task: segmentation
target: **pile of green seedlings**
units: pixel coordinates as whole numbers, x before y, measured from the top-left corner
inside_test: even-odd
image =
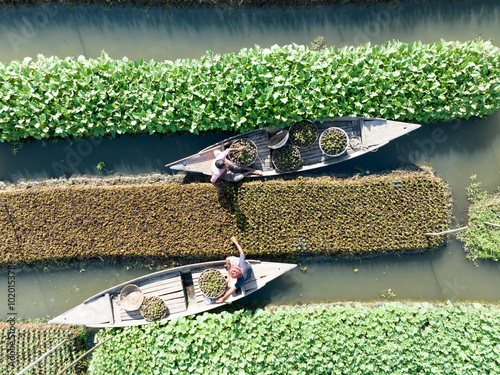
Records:
[[[209,298],[216,298],[221,296],[226,290],[227,282],[226,284],[226,279],[220,271],[215,269],[208,269],[201,274],[198,280],[198,284],[200,289],[205,296]]]
[[[153,321],[161,319],[165,317],[167,311],[167,307],[163,299],[159,297],[155,296],[152,296],[145,298],[141,306],[140,310],[143,317],[148,321]]]
[[[5,375],[16,374],[61,342],[66,339],[67,341],[59,348],[44,359],[28,372],[28,374],[37,375],[57,374],[61,370],[72,362],[86,350],[86,344],[87,334],[84,328],[80,327],[62,326],[32,323],[16,323],[12,331],[10,324],[0,322],[0,345],[3,359],[0,362],[0,374]],[[68,370],[65,374],[85,374],[85,366],[81,362]],[[7,356],[10,352],[10,346],[12,342],[15,349],[15,355],[12,362],[8,361]],[[9,331],[14,332],[14,336],[10,336]]]
[[[320,138],[320,147],[322,151],[329,155],[337,155],[346,149],[347,145],[347,136],[345,132],[340,129],[336,128],[330,128],[323,132]]]
[[[287,142],[283,147],[273,150],[271,158],[275,168],[282,172],[289,172],[293,171],[298,168],[301,162],[301,155],[299,149],[295,146]]]
[[[455,305],[435,306],[424,304],[404,305],[398,302],[373,307],[361,305],[347,306],[336,305],[328,306],[315,305],[299,307],[284,307],[266,310],[211,313],[172,320],[165,324],[152,323],[148,326],[101,330],[96,337],[96,342],[103,341],[108,334],[115,334],[117,338],[99,347],[93,355],[89,368],[89,375],[128,374],[225,374],[270,375],[293,374],[448,374],[500,374],[500,346],[498,340],[500,336],[500,310],[491,306],[473,305]]]
[[[500,60],[494,46],[488,41],[478,39],[466,42],[406,43],[395,41],[376,46],[366,45],[354,47],[312,49],[306,46],[292,45],[280,47],[244,49],[237,54],[216,55],[209,51],[199,59],[157,62],[136,61],[111,59],[104,53],[98,59],[45,57],[0,64],[0,142],[18,142],[29,139],[77,138],[101,136],[113,137],[122,134],[150,134],[195,133],[219,131],[243,132],[267,126],[283,127],[305,119],[321,119],[350,115],[387,118],[412,122],[434,122],[489,115],[500,107]]]
[[[229,238],[236,234],[249,254],[256,257],[307,254],[358,255],[393,251],[420,250],[438,247],[445,237],[426,237],[423,233],[447,230],[449,210],[445,182],[427,173],[403,171],[385,175],[345,179],[329,178],[299,178],[295,180],[270,180],[227,185],[222,195],[217,194],[213,185],[208,183],[135,185],[104,187],[92,186],[43,187],[4,191],[0,193],[0,200],[7,202],[6,209],[0,209],[0,257],[2,264],[63,260],[68,261],[96,258],[153,257],[157,259],[190,261],[220,259],[235,250]]]
[[[255,161],[258,155],[258,151],[255,143],[245,138],[243,138],[232,143],[230,147],[233,148],[239,148],[244,147],[244,150],[238,151],[233,151],[228,155],[228,159],[232,161],[237,165],[243,167],[249,166],[251,164]]]
[[[476,177],[474,174],[470,185],[467,189],[467,193],[470,204],[468,211],[468,229],[457,234],[457,238],[463,242],[468,258],[474,260],[479,258],[484,259],[490,259],[496,261],[500,261],[500,193],[496,193],[488,194],[481,189],[481,183],[476,181]]]
[[[305,120],[298,122],[294,123],[290,128],[289,137],[290,142],[294,145],[298,147],[306,147],[312,145],[316,141],[317,137],[318,130],[316,125],[312,121]]]

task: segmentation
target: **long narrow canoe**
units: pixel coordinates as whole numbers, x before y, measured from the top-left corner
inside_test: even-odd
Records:
[[[183,266],[160,271],[137,278],[108,289],[89,298],[81,304],[49,321],[53,324],[64,324],[83,325],[89,327],[120,327],[145,324],[149,322],[144,319],[139,309],[132,311],[125,310],[120,303],[120,293],[125,286],[132,284],[139,287],[144,297],[157,296],[165,301],[167,308],[166,320],[203,312],[221,306],[217,304],[206,304],[205,299],[198,285],[198,278],[203,271],[209,268],[219,269],[226,276],[225,261],[215,261]],[[261,288],[271,281],[297,266],[295,264],[266,262],[249,260],[253,270],[252,277],[232,295],[226,299],[224,303],[230,303],[245,297]]]
[[[319,146],[319,137],[311,146],[300,149],[302,161],[300,166],[294,172],[301,172],[342,162],[376,150],[393,140],[419,128],[421,125],[376,118],[350,117],[340,117],[332,119],[327,119],[323,122],[315,121],[319,133],[331,127],[337,127],[343,129],[349,137],[349,144],[347,150],[343,155],[336,157],[330,157],[323,154]],[[274,168],[271,158],[272,150],[268,146],[268,141],[279,129],[270,130],[266,128],[256,130],[237,135],[209,147],[195,154],[166,165],[171,169],[189,172],[200,173],[207,175],[211,175],[211,164],[214,159],[214,150],[221,151],[228,147],[236,140],[242,138],[250,139],[256,144],[258,151],[258,156],[256,160],[250,167],[261,170],[263,176],[272,176],[290,172],[282,172]],[[248,175],[248,177],[260,177],[257,175]]]

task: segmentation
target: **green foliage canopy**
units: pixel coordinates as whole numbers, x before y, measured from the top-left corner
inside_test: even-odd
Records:
[[[481,189],[481,183],[476,181],[475,174],[471,179],[471,184],[467,189],[467,193],[470,204],[468,211],[468,229],[457,234],[457,238],[462,241],[470,259],[475,260],[478,258],[489,259],[496,261],[500,260],[500,228],[486,224],[487,223],[500,224],[500,195],[498,192],[493,194],[488,194]]]
[[[315,52],[306,46],[292,45],[280,47],[244,49],[237,54],[216,55],[210,52],[196,60],[181,60],[171,62],[112,60],[104,52],[99,59],[45,57],[39,54],[37,61],[27,58],[23,62],[0,63],[0,142],[17,142],[27,139],[74,138],[128,134],[171,134],[177,132],[235,131],[242,132],[266,126],[284,126],[300,120],[352,115],[418,122],[433,122],[489,115],[500,106],[500,58],[489,41],[474,40],[466,42],[442,42],[432,44],[391,42],[380,46],[345,47],[340,49],[326,48]]]
[[[373,308],[362,306],[329,306],[285,307],[271,310],[243,311],[232,313],[209,314],[124,329],[101,330],[95,340],[102,341],[104,336],[112,334],[117,336],[96,350],[89,367],[89,375],[139,373],[145,375],[164,374],[256,374],[260,375],[301,374],[494,374],[500,373],[499,310],[478,305],[437,307],[427,304],[406,306],[397,302]]]

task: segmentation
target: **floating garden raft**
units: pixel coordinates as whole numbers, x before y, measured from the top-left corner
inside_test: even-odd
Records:
[[[330,255],[352,255],[375,254],[390,251],[421,250],[438,247],[445,237],[426,237],[425,232],[439,232],[448,228],[449,209],[446,183],[424,171],[398,171],[390,174],[346,179],[331,178],[259,181],[228,186],[222,196],[217,195],[211,183],[133,185],[108,187],[102,186],[79,186],[45,187],[6,190],[0,193],[0,201],[8,202],[5,208],[0,206],[0,258],[4,265],[12,262],[31,263],[50,260],[82,260],[91,258],[152,257],[164,259],[221,259],[233,250],[230,239],[235,233],[250,257],[264,257],[319,254]]]
[[[95,338],[98,343],[108,335],[113,333],[117,338],[99,347],[94,353],[89,367],[89,375],[100,375],[129,373],[130,369],[143,375],[193,373],[213,374],[230,373],[259,374],[447,374],[500,374],[500,347],[498,341],[500,334],[500,310],[492,306],[472,305],[447,305],[439,307],[427,304],[404,305],[399,302],[372,307],[360,304],[350,305],[287,307],[266,310],[226,312],[218,314],[205,314],[192,318],[181,318],[164,325],[153,324],[140,328],[101,330]],[[132,347],[136,355],[129,355]]]
[[[210,52],[198,59],[170,62],[114,60],[103,54],[99,59],[44,57],[0,64],[0,142],[19,142],[28,139],[76,138],[128,134],[171,134],[176,132],[193,133],[220,131],[244,132],[267,126],[282,127],[304,119],[321,119],[345,116],[377,117],[417,123],[444,121],[489,115],[500,107],[500,60],[495,45],[481,39],[467,42],[442,42],[432,44],[391,42],[378,46],[365,45],[357,47],[327,48],[317,51],[306,46],[292,45],[280,47],[244,49],[237,54],[216,55]]]
[[[468,210],[468,230],[457,234],[457,238],[462,241],[470,259],[475,260],[479,258],[486,259],[490,259],[496,261],[500,260],[500,192],[489,194],[481,190],[481,183],[477,182],[473,175],[471,184],[468,190],[468,196],[470,203]]]
[[[12,331],[11,324],[0,322],[0,342],[2,355],[3,359],[0,362],[0,374],[15,374],[17,373],[61,342],[66,339],[65,343],[30,370],[26,374],[39,375],[56,374],[80,355],[86,351],[86,343],[87,333],[83,327],[60,326],[55,325],[28,323],[16,323],[13,330],[15,337],[9,337],[9,331]],[[86,374],[85,367],[80,362],[64,373],[69,375]],[[7,355],[9,352],[10,343],[14,343],[15,353],[12,364],[7,361]]]

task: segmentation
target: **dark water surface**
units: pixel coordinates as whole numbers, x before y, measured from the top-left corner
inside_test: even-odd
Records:
[[[429,4],[409,4],[398,7],[331,7],[315,9],[169,10],[123,8],[107,10],[103,8],[58,8],[0,9],[0,61],[6,62],[42,53],[46,55],[96,57],[104,49],[113,57],[157,59],[197,58],[208,49],[219,53],[234,52],[256,43],[265,46],[295,42],[309,44],[317,35],[324,35],[328,44],[339,46],[371,42],[376,45],[392,39],[431,42],[441,38],[465,40],[477,37],[493,38],[493,43],[500,44],[500,1],[437,1]],[[326,264],[309,264],[306,271],[294,270],[250,297],[248,301],[270,300],[275,303],[388,299],[441,301],[446,300],[500,302],[500,263],[481,261],[476,266],[466,258],[461,243],[452,238],[448,245],[436,251],[418,255],[388,256],[365,260],[339,261]],[[486,190],[495,190],[500,184],[500,110],[485,119],[425,125],[420,129],[385,146],[378,151],[339,165],[321,169],[310,175],[367,173],[396,168],[406,163],[430,163],[454,190],[454,227],[463,224],[467,201],[465,191],[471,174],[476,174]],[[200,137],[192,135],[170,137],[148,136],[90,140],[27,143],[21,149],[0,143],[0,180],[7,183],[27,179],[80,175],[137,174],[155,172],[169,173],[163,165],[193,153],[227,136],[223,135]],[[16,274],[17,311],[20,316],[39,317],[58,314],[78,304],[98,291],[152,271],[147,268],[132,270],[125,267],[94,267],[48,272],[20,272]],[[7,288],[0,288],[0,301],[7,301]],[[7,286],[7,275],[2,273],[0,282]],[[105,170],[96,169],[99,162],[105,163]],[[2,318],[6,317],[7,311],[2,309]]]

